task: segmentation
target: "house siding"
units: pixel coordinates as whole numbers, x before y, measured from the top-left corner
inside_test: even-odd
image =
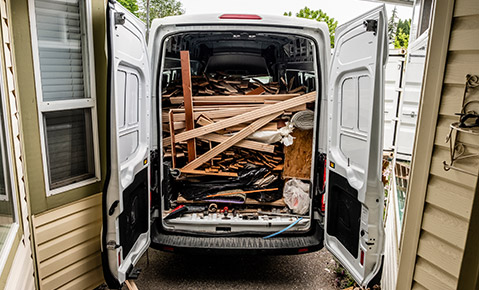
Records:
[[[15,195],[17,200],[18,220],[19,225],[16,242],[10,250],[9,259],[2,273],[2,278],[0,282],[0,287],[7,289],[35,289],[35,282],[33,262],[33,257],[31,249],[31,235],[26,191],[22,158],[23,154],[21,128],[21,124],[19,119],[17,85],[15,60],[12,44],[11,10],[7,0],[0,0],[0,16],[2,35],[1,41],[2,45],[2,57],[4,71],[2,73],[4,77],[4,98],[7,103],[8,109],[5,113],[7,117],[10,131],[8,136],[12,136],[10,140],[12,157],[12,169],[14,181],[12,185],[12,190]],[[6,279],[2,280],[5,275]]]
[[[455,162],[455,166],[472,173],[468,174],[454,169],[444,170],[443,161],[450,162],[449,143],[446,143],[446,137],[449,133],[451,123],[459,121],[457,114],[461,111],[465,80],[467,74],[479,75],[479,15],[479,2],[475,0],[455,0],[454,9],[441,94],[436,128],[432,146],[432,153],[425,197],[412,282],[411,289],[456,289],[459,281],[467,238],[470,233],[469,225],[474,197],[477,190],[479,158],[475,157],[465,159]],[[460,133],[457,139],[466,146],[468,153],[479,153],[479,136],[470,134]],[[467,100],[479,100],[479,89],[472,89],[468,94]],[[412,190],[409,195],[415,195]]]
[[[32,221],[35,238],[35,250],[37,257],[37,266],[40,289],[92,289],[100,285],[103,281],[103,274],[101,266],[100,249],[101,211],[101,194],[92,196],[56,209],[32,217]]]

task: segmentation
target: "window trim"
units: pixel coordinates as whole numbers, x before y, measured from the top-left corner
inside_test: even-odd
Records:
[[[41,150],[46,196],[48,197],[57,194],[62,193],[100,181],[101,172],[100,165],[98,126],[98,121],[96,99],[96,94],[93,37],[91,0],[79,0],[80,6],[84,13],[84,17],[81,21],[81,25],[86,33],[86,40],[82,44],[83,64],[87,68],[83,70],[85,86],[84,87],[84,92],[87,98],[70,100],[50,101],[43,101],[43,96],[38,41],[36,23],[35,4],[35,0],[28,0],[33,60],[33,65],[38,116],[39,132],[40,136]],[[47,150],[46,143],[44,113],[49,112],[63,110],[73,110],[76,109],[91,109],[91,120],[93,147],[94,177],[53,189],[50,188],[50,183]]]
[[[0,273],[2,273],[8,258],[13,248],[14,242],[20,229],[19,214],[18,210],[20,205],[17,199],[17,192],[15,184],[16,184],[15,180],[16,176],[13,168],[15,165],[12,152],[13,144],[11,138],[10,123],[10,116],[7,104],[7,95],[5,94],[3,68],[3,63],[0,61],[0,108],[3,112],[3,118],[0,122],[3,122],[3,126],[4,134],[5,142],[4,144],[6,161],[8,170],[4,174],[4,175],[8,174],[8,177],[3,179],[8,180],[9,184],[6,185],[10,191],[13,210],[12,216],[13,220],[8,234],[0,250]],[[9,201],[8,197],[5,201]]]

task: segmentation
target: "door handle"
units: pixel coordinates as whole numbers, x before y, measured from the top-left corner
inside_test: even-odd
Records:
[[[414,111],[409,112],[411,113],[404,113],[401,115],[409,116],[413,118],[417,116],[416,112]]]

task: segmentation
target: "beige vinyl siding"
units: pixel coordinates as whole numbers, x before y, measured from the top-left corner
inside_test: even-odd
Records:
[[[5,289],[18,289],[31,290],[35,289],[35,284],[33,268],[32,263],[30,244],[27,245],[21,242],[20,242],[16,250],[16,252],[10,272],[6,282]]]
[[[454,170],[444,171],[443,161],[449,162],[449,144],[445,142],[451,123],[459,121],[456,113],[461,111],[463,93],[466,73],[479,75],[479,12],[479,2],[475,0],[456,0],[452,24],[439,111],[431,161],[418,247],[413,279],[413,289],[457,289],[466,240],[468,235],[469,221],[478,178],[479,158],[470,158],[459,161],[453,165],[476,174],[473,175]],[[469,153],[479,153],[479,136],[461,133],[457,137],[466,147]],[[479,89],[474,89],[467,100],[479,99]]]
[[[34,228],[39,283],[41,289],[92,289],[100,285],[103,281],[103,275],[101,266],[100,249],[101,207],[101,193],[56,209],[31,217]]]

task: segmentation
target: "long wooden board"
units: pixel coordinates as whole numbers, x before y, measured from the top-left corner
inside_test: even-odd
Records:
[[[204,175],[218,176],[231,177],[237,177],[238,175],[237,173],[233,172],[207,172],[203,170],[189,170],[181,169],[181,173],[185,174]]]
[[[315,100],[316,98],[316,92],[312,92],[274,104],[265,106],[261,108],[245,113],[202,127],[180,133],[176,135],[175,142],[181,142],[223,129],[228,127],[258,119],[259,118],[289,109]]]
[[[259,142],[247,140],[242,140],[235,144],[234,146],[250,149],[264,152],[273,153],[274,151],[275,146]],[[206,140],[220,143],[226,141],[229,137],[218,134],[212,133],[211,134],[207,134],[199,137],[199,139],[203,139]]]
[[[256,131],[263,126],[282,114],[283,112],[281,111],[262,117],[240,131],[215,147],[187,164],[183,169],[190,170],[196,169],[204,163],[226,150],[248,136]],[[210,124],[206,126],[211,126]]]
[[[264,107],[264,105],[260,106],[246,107],[238,107],[234,108],[222,106],[211,107],[207,108],[198,107],[194,107],[194,118],[197,119],[201,114],[211,119],[215,119],[232,117],[243,113],[248,112],[258,107]],[[184,109],[172,109],[175,114],[175,121],[184,121],[185,119]],[[284,110],[287,112],[295,112],[305,110],[307,105],[303,104],[298,106]],[[168,113],[163,113],[163,122],[166,123],[168,122]]]
[[[174,115],[172,111],[170,109],[169,114],[169,121],[170,137],[169,144],[171,145],[172,163],[173,168],[176,168],[176,153],[175,138]]]
[[[243,204],[250,205],[256,205],[273,206],[282,207],[286,206],[286,205],[283,198],[272,202],[261,202],[251,198],[246,198],[245,203]],[[211,201],[200,201],[188,200],[181,196],[179,196],[177,200],[178,205],[179,204],[202,204],[211,203]],[[214,203],[218,203],[220,202],[216,202]]]
[[[194,130],[193,102],[190,64],[190,58],[189,51],[180,51],[181,64],[182,76],[182,82],[184,101],[186,130]],[[196,142],[193,138],[187,141],[188,160],[191,161],[196,158]]]
[[[261,102],[265,100],[286,100],[301,95],[296,93],[297,94],[287,94],[265,95],[230,95],[226,96],[222,95],[208,96],[194,96],[193,99],[194,103],[196,101],[236,101],[238,102],[243,101],[247,102],[252,101],[256,101]],[[184,100],[183,95],[178,97],[171,97],[169,101],[173,104],[182,104]]]

